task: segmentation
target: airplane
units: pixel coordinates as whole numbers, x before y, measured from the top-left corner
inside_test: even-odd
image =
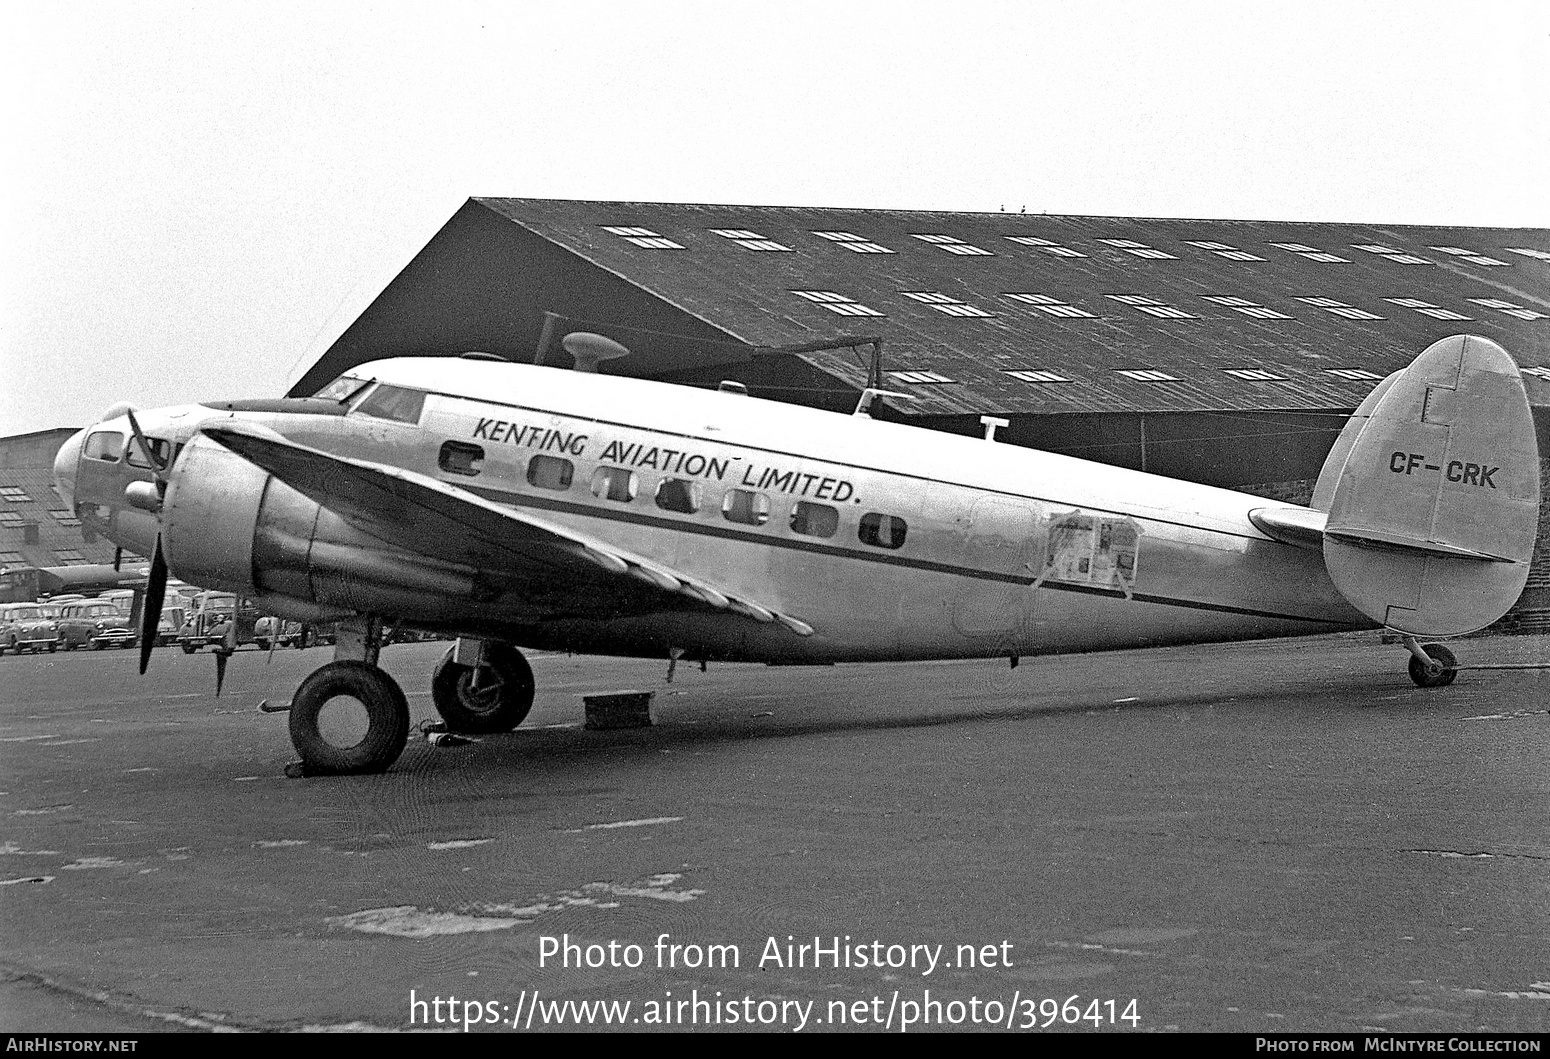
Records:
[[[404,692],[377,664],[384,621],[457,637],[431,675],[433,704],[453,732],[509,732],[529,713],[536,685],[522,648],[683,660],[815,664],[864,661],[1028,657],[1054,653],[1240,640],[1384,627],[1402,636],[1417,686],[1446,686],[1459,669],[1452,651],[1433,641],[1482,629],[1516,601],[1528,575],[1538,521],[1539,465],[1533,420],[1517,364],[1499,344],[1471,335],[1443,338],[1377,386],[1344,425],[1305,507],[997,442],[989,416],[985,438],[963,437],[870,418],[881,389],[866,389],[853,416],[759,399],[733,383],[708,391],[597,372],[600,363],[629,352],[605,336],[576,332],[563,339],[575,368],[513,363],[487,353],[365,362],[307,398],[226,401],[142,411],[117,406],[62,445],[54,464],[57,491],[91,529],[152,560],[142,624],[154,631],[169,572],[190,584],[251,597],[264,611],[300,621],[339,623],[334,658],[302,681],[289,708],[290,733],[307,775],[385,771],[405,748],[410,722]],[[332,743],[318,717],[333,702],[355,699],[367,732],[355,745]],[[141,673],[154,638],[141,632]]]

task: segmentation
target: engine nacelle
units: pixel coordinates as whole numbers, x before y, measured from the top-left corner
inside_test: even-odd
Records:
[[[217,442],[198,435],[185,448],[173,470],[162,507],[163,548],[171,573],[188,583],[256,598],[267,610],[315,620],[361,612],[444,621],[470,601],[490,597],[475,570],[392,549]]]
[[[247,596],[258,594],[253,575],[253,545],[255,530],[271,476],[236,454],[199,434],[184,447],[171,473],[162,507],[162,546],[171,574],[191,584]]]

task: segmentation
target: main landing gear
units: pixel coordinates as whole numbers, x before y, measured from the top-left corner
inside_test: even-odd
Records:
[[[314,671],[299,687],[288,712],[290,733],[306,774],[357,774],[383,772],[395,762],[407,743],[410,726],[408,703],[396,681],[376,665],[383,637],[380,619],[369,617],[339,623],[334,660]],[[501,642],[460,639],[438,663],[432,681],[433,703],[452,731],[483,734],[508,731],[520,724],[532,707],[535,685],[531,668],[518,650]]]
[[[536,691],[532,669],[518,650],[501,642],[460,639],[442,658],[435,669],[432,682],[433,703],[451,731],[478,734],[504,732],[516,728],[530,711]]]

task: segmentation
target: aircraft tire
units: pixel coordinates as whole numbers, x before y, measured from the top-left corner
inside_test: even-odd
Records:
[[[1456,676],[1456,659],[1451,650],[1440,644],[1426,644],[1421,648],[1428,656],[1443,667],[1439,672],[1433,672],[1416,658],[1412,656],[1409,663],[1409,675],[1416,685],[1423,688],[1442,687],[1453,683]]]
[[[488,673],[479,688],[470,690],[468,683],[473,671],[471,667],[452,662],[454,649],[449,648],[436,667],[432,681],[433,704],[452,732],[488,734],[514,730],[526,718],[532,706],[535,690],[535,680],[530,666],[518,649],[504,643],[492,641],[485,644],[487,668],[493,670],[493,681]]]
[[[365,774],[385,771],[397,760],[406,744],[409,730],[409,711],[406,698],[396,682],[381,669],[361,661],[345,660],[325,664],[304,680],[293,699],[289,715],[290,737],[309,774]],[[344,697],[353,698],[367,709],[367,732],[354,746],[341,747],[329,741],[320,729],[319,718],[324,708],[334,699]]]

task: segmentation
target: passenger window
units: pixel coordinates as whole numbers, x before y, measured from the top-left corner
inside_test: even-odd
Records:
[[[838,522],[838,510],[830,506],[803,501],[799,501],[793,506],[790,518],[790,527],[793,532],[803,535],[825,538],[831,537],[836,533]]]
[[[635,497],[637,490],[637,478],[634,472],[624,468],[604,466],[596,469],[592,477],[591,491],[594,496],[616,502],[629,502]]]
[[[145,453],[137,439],[128,445],[124,454],[125,462],[134,467],[150,469],[151,465],[146,459]],[[170,446],[167,441],[159,438],[147,437],[145,440],[158,463],[166,463]]]
[[[455,441],[447,441],[441,447],[438,460],[439,467],[445,472],[467,476],[479,475],[485,454],[481,446]]]
[[[655,499],[657,506],[665,510],[691,514],[697,512],[701,505],[702,489],[700,483],[689,480],[670,478],[661,480],[656,490]]]
[[[371,416],[412,424],[418,424],[422,412],[425,395],[422,391],[382,384],[377,387],[365,400],[355,407],[354,411]]]
[[[573,479],[574,467],[571,461],[546,455],[535,455],[529,462],[526,475],[528,483],[539,488],[554,490],[564,490],[569,488]]]
[[[90,458],[107,462],[119,462],[123,447],[123,434],[112,431],[99,431],[89,435],[83,450],[83,455]]]
[[[752,525],[763,525],[769,518],[769,499],[764,493],[739,489],[729,489],[725,494],[722,506],[723,516],[730,521]]]
[[[903,546],[907,532],[907,525],[904,519],[894,516],[876,513],[868,513],[862,517],[858,532],[859,539],[864,543],[872,546],[890,549],[897,549]]]

